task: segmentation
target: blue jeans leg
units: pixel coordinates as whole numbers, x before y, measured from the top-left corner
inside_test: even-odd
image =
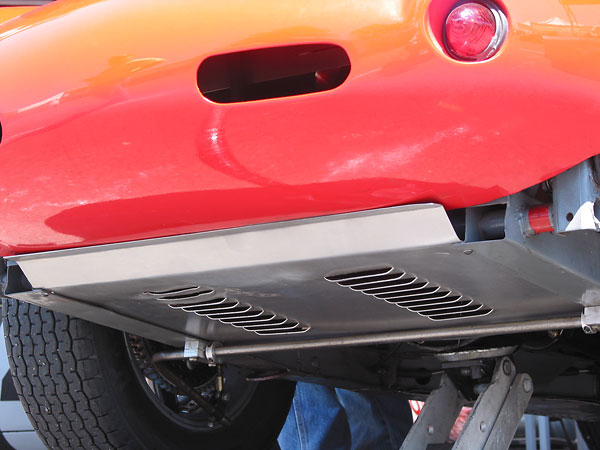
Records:
[[[307,383],[298,383],[290,412],[278,440],[281,450],[398,450],[412,424],[412,417],[407,400],[393,393],[357,392],[340,389],[335,389]]]
[[[408,402],[405,398],[393,393],[381,393],[368,391],[358,392],[341,389],[336,389],[337,396],[347,415],[351,433],[351,450],[398,450],[402,444],[412,424],[412,416]]]
[[[296,391],[289,414],[279,437],[278,442],[282,450],[350,450],[351,436],[346,413],[339,402],[334,389],[314,384],[299,382],[296,387]]]

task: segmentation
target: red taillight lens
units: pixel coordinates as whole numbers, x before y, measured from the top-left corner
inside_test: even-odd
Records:
[[[455,58],[468,61],[476,61],[489,58],[496,52],[503,40],[506,32],[505,18],[502,12],[480,3],[470,2],[460,4],[453,9],[446,19],[444,33],[445,41],[448,52]]]

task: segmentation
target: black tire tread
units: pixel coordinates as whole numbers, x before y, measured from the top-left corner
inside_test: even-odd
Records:
[[[25,303],[10,299],[3,299],[3,324],[8,358],[16,390],[30,420],[45,445],[52,449],[93,449],[138,450],[138,443],[131,442],[123,421],[115,413],[115,405],[110,395],[104,395],[110,389],[102,375],[92,335],[94,325],[88,322]]]

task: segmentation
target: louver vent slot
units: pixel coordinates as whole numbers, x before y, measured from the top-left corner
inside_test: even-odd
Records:
[[[227,311],[234,309],[238,304],[237,302],[226,302],[221,304],[209,306],[197,307],[187,307],[182,309],[187,312],[193,312],[200,315],[207,315],[220,312]]]
[[[277,329],[294,328],[298,323],[293,321],[289,321],[285,318],[274,320],[268,323],[264,323],[253,325],[247,325],[243,327],[249,330],[260,330]]]
[[[159,297],[162,300],[187,300],[205,296],[215,293],[213,290],[204,290],[206,291],[189,292],[163,296]]]
[[[411,285],[416,281],[416,278],[405,278],[394,281],[390,281],[383,283],[372,283],[361,285],[355,286],[351,286],[351,289],[355,290],[359,290],[365,293],[371,294],[376,293],[381,290],[387,290],[390,288],[400,287],[404,286]]]
[[[246,328],[259,325],[271,324],[275,322],[272,320],[273,316],[267,319],[263,319],[260,317],[253,317],[241,319],[234,322],[230,322],[233,326]]]
[[[490,313],[494,310],[488,306],[487,308],[483,308],[475,311],[465,312],[460,312],[448,313],[436,315],[428,316],[432,320],[436,320],[436,321],[457,319],[475,317],[483,316]]]
[[[431,305],[409,306],[407,309],[414,312],[422,312],[427,315],[433,314],[437,313],[451,310],[453,308],[458,308],[466,306],[472,303],[472,300],[460,300],[462,301],[457,301],[449,305],[439,303]]]
[[[335,282],[347,280],[360,280],[356,282],[361,282],[363,277],[368,277],[386,274],[392,271],[394,267],[387,267],[367,270],[352,272],[344,274],[327,276],[326,275],[325,279],[332,282]]]
[[[174,299],[178,296],[183,296],[184,299],[189,295],[202,295],[209,294],[214,292],[212,289],[202,288],[199,286],[186,286],[160,291],[146,291],[144,294],[160,297],[162,299],[169,299],[169,296],[174,296],[170,299]]]
[[[220,320],[225,323],[229,323],[237,327],[242,327],[246,325],[251,325],[264,322],[269,321],[276,317],[274,314],[263,313],[257,317],[232,318],[221,318]]]
[[[425,288],[408,290],[404,292],[400,291],[393,292],[386,294],[375,295],[376,298],[383,299],[391,299],[389,300],[398,299],[406,299],[427,294],[431,294],[435,293],[441,289],[438,287],[427,287]]]
[[[401,270],[387,265],[377,268],[355,271],[339,272],[323,277],[328,281],[335,283],[341,286],[387,302],[408,310],[434,321],[450,320],[484,316],[491,313],[493,309],[461,294]]]
[[[446,305],[450,304],[450,307],[454,303],[463,297],[459,295],[450,296],[441,298],[425,299],[416,300],[412,299],[409,301],[404,301],[396,302],[388,301],[389,303],[393,303],[401,307],[412,307],[423,306],[436,305],[441,304]]]
[[[207,316],[212,319],[227,318],[248,317],[257,316],[261,314],[263,310],[252,310],[251,305],[240,305],[233,309],[215,313],[207,314],[202,314]]]
[[[295,328],[289,329],[281,329],[261,330],[255,331],[256,334],[263,335],[277,335],[293,333],[303,333],[307,331],[308,331],[309,327],[301,326],[303,325],[298,324]]]
[[[188,311],[192,311],[196,308],[199,308],[207,306],[213,306],[224,303],[226,300],[226,298],[222,297],[220,298],[216,298],[200,302],[186,303],[181,303],[169,304],[170,307],[176,309],[180,309],[178,308],[184,309]]]
[[[430,301],[435,301],[435,303],[448,302],[448,301],[457,300],[461,296],[450,296],[451,292],[444,290],[440,290],[433,293],[417,295],[412,295],[409,299],[405,300],[401,300],[387,299],[388,302],[397,304],[401,306],[410,305],[418,302],[422,305],[424,300],[425,304],[431,304]]]
[[[428,285],[428,283],[424,282],[417,282],[399,286],[392,286],[380,289],[366,289],[368,290],[359,289],[364,293],[370,295],[374,295],[379,298],[379,294],[400,294],[404,292],[412,292]],[[385,296],[381,295],[382,299]]]
[[[198,300],[199,297],[211,296],[215,291],[209,288],[200,288],[198,285],[161,291],[147,291],[143,293],[152,296],[161,301],[167,301],[169,307],[191,313],[214,320],[261,335],[273,335],[303,333],[309,330],[310,326],[302,324],[295,320],[262,309],[227,297],[216,297]]]
[[[391,281],[398,280],[402,279],[405,274],[397,274],[396,273],[392,274],[379,276],[356,278],[339,282],[340,285],[345,286],[362,286],[365,288],[371,287],[371,286],[364,286],[367,284],[372,284],[376,288],[379,284],[379,283]],[[415,278],[409,279],[404,280],[402,284],[410,282]]]
[[[440,315],[458,313],[465,313],[474,312],[479,310],[484,306],[476,303],[469,302],[468,307],[467,305],[451,307],[447,308],[440,308],[434,311],[430,311],[422,312],[422,314],[428,317],[435,317]]]

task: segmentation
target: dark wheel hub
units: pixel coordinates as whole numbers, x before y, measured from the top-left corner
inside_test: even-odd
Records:
[[[183,393],[164,378],[152,363],[151,358],[154,353],[171,349],[166,345],[130,334],[126,334],[125,339],[129,354],[139,380],[143,386],[146,393],[165,415],[171,420],[188,428],[199,430],[215,429],[225,426],[209,414],[192,399]],[[226,366],[223,370],[223,390],[218,393],[216,384],[217,369],[201,362],[188,360],[164,362],[173,373],[215,407],[224,412],[227,417],[233,419],[242,411],[251,397],[256,387],[256,383],[247,382],[245,372],[235,367]]]

